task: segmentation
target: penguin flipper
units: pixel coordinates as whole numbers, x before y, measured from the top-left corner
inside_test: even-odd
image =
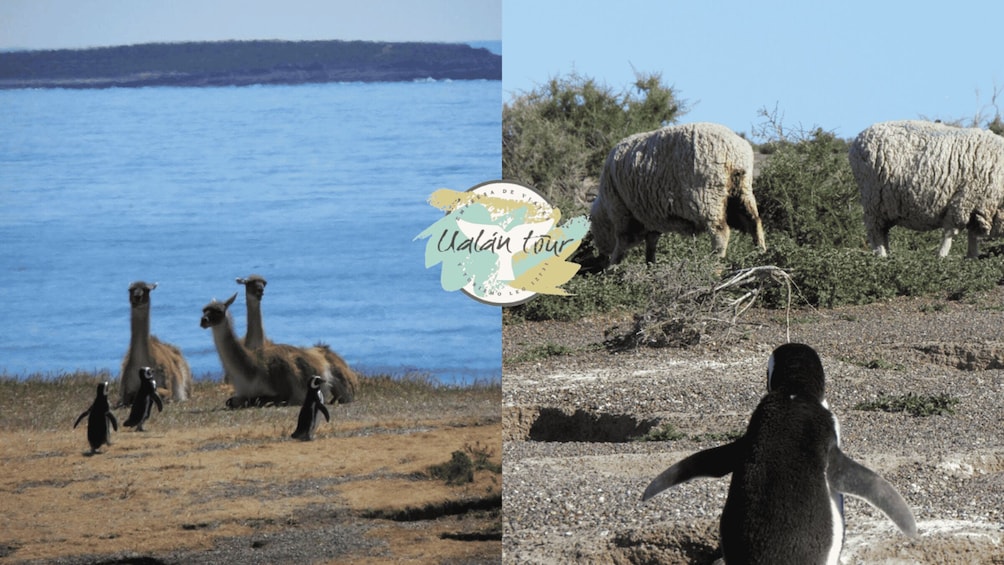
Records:
[[[698,452],[674,464],[654,479],[648,486],[643,494],[642,501],[647,500],[666,489],[698,477],[721,477],[732,472],[740,454],[740,444],[736,441],[728,444]]]
[[[896,489],[886,480],[866,467],[848,457],[835,445],[828,453],[827,479],[832,489],[847,494],[862,498],[886,514],[905,535],[912,538],[918,536],[916,523],[912,512]]]
[[[163,411],[163,402],[159,394],[155,391],[154,391],[152,395],[152,399],[156,404],[158,409],[158,413]]]
[[[330,414],[328,410],[323,403],[323,402],[317,404],[317,408],[324,416],[327,422],[331,422]]]
[[[76,428],[79,423],[87,416],[88,416],[90,412],[90,408],[79,415],[72,428]]]
[[[118,429],[118,422],[116,416],[110,411],[106,413],[107,420],[108,419],[112,425],[113,428],[117,433]]]

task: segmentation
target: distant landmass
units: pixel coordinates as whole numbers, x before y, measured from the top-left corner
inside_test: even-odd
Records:
[[[240,86],[258,84],[294,84],[340,82],[392,82],[426,80],[501,80],[502,67],[501,56],[486,49],[450,43],[345,41],[243,41],[159,43],[84,49],[17,51],[0,53],[0,89],[39,88],[90,88],[172,86],[196,87],[211,86]]]

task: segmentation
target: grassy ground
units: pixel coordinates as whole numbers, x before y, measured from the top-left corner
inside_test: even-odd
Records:
[[[73,421],[91,404],[97,383],[108,375],[74,374],[52,378],[0,379],[0,549],[0,560],[70,563],[143,558],[151,562],[221,562],[498,562],[501,554],[501,477],[500,384],[494,383],[461,388],[436,385],[423,378],[363,377],[356,403],[331,407],[332,423],[322,423],[313,442],[290,440],[299,406],[226,410],[223,403],[231,393],[229,386],[210,381],[197,382],[191,401],[167,404],[146,423],[146,433],[121,427],[99,454],[90,457],[86,437],[86,420],[73,430]],[[127,408],[115,409],[120,424],[127,418]],[[118,398],[114,382],[109,397]]]

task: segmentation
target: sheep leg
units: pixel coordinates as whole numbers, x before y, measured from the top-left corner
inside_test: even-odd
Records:
[[[628,249],[628,246],[622,243],[620,238],[618,238],[613,251],[610,256],[608,264],[611,265],[615,265],[619,264],[622,260]]]
[[[943,236],[941,245],[938,252],[938,256],[941,258],[947,257],[950,251],[952,244],[952,239],[959,231],[955,228],[945,228],[943,231]]]
[[[764,232],[761,224],[757,224],[757,226],[755,229],[755,233],[753,236],[755,243],[761,251],[767,251]]]
[[[656,260],[656,255],[657,245],[661,235],[661,233],[656,231],[650,231],[645,236],[645,249],[646,263],[650,264],[654,264]]]
[[[867,229],[866,228],[868,242],[874,254],[878,257],[888,257],[889,241],[889,229],[878,227],[873,224],[866,221]]]
[[[968,239],[967,258],[973,259],[977,259],[979,255],[979,236],[974,230],[970,229],[968,232]]]
[[[713,253],[717,254],[720,257],[725,258],[730,236],[729,227],[725,224],[724,226],[714,227],[711,234],[712,239]]]

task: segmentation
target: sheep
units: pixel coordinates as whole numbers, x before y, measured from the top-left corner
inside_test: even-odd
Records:
[[[236,408],[256,404],[301,404],[307,393],[312,377],[319,374],[323,380],[322,391],[330,391],[332,376],[326,359],[318,348],[299,348],[282,344],[267,344],[261,348],[252,351],[239,342],[234,333],[232,321],[228,308],[236,300],[237,292],[228,299],[223,303],[214,299],[204,307],[200,323],[203,329],[211,328],[214,342],[224,371],[231,376],[234,394],[226,403],[227,407]]]
[[[889,230],[896,225],[917,231],[944,230],[938,257],[947,257],[953,238],[962,228],[968,231],[968,258],[978,258],[979,237],[998,234],[1004,225],[1004,138],[990,132],[973,128],[962,128],[924,121],[891,121],[872,125],[858,135],[849,147],[849,162],[859,190],[868,242],[876,256],[886,257],[889,251]]]
[[[176,401],[184,401],[192,395],[192,379],[190,367],[179,348],[168,343],[160,341],[150,333],[150,292],[157,287],[157,283],[147,283],[143,281],[135,281],[128,287],[131,309],[131,332],[130,345],[122,361],[120,377],[121,406],[131,405],[136,394],[140,388],[139,368],[147,366],[154,368],[157,381],[163,383],[166,390],[162,393],[165,398]]]
[[[267,280],[262,276],[255,273],[246,277],[236,277],[237,284],[245,285],[245,293],[247,308],[247,333],[242,343],[250,350],[258,349],[272,342],[266,338],[263,327],[261,304]],[[353,401],[358,387],[358,378],[341,356],[331,350],[329,346],[321,342],[314,346],[325,359],[334,378],[331,388],[332,396],[328,402],[348,403]],[[225,374],[224,378],[225,382],[229,382],[229,375]]]
[[[654,264],[657,242],[662,232],[693,234],[710,230],[714,252],[724,258],[727,249],[731,227],[752,235],[760,249],[766,249],[763,230],[752,188],[753,150],[748,142],[724,126],[710,123],[695,123],[668,127],[633,135],[620,141],[608,154],[601,174],[598,195],[592,205],[590,217],[594,245],[606,264],[618,264],[630,248],[644,240],[646,261]]]

